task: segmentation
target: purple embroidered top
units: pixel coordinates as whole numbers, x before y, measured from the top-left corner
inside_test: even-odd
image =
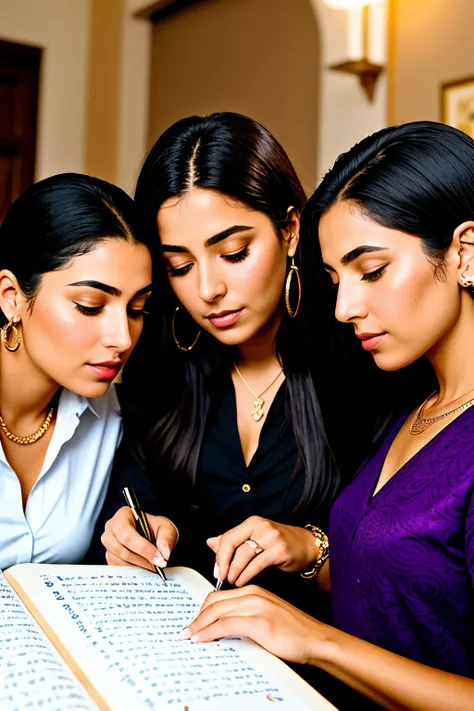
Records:
[[[331,549],[330,568],[335,627],[391,651],[435,668],[474,678],[474,407],[470,407],[449,424],[413,457],[372,497],[387,452],[406,415],[397,420],[378,452],[365,462],[357,476],[336,500],[331,515],[329,534]]]

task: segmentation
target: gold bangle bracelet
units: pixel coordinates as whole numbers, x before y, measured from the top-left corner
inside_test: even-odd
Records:
[[[329,545],[328,536],[318,527],[309,524],[304,527],[311,531],[315,539],[316,544],[318,547],[318,555],[315,562],[311,568],[299,575],[305,579],[311,579],[316,575],[323,564],[329,558]]]

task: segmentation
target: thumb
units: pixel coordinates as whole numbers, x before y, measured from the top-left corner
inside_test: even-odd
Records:
[[[171,553],[177,542],[179,537],[179,533],[177,528],[171,520],[165,517],[159,516],[151,516],[150,524],[155,532],[156,536],[156,546],[160,555],[162,556],[163,560],[161,563],[157,563],[161,567],[165,567],[167,563]]]
[[[221,538],[221,534],[220,536],[212,537],[207,539],[206,543],[211,549],[214,553],[216,553],[219,547],[220,542]]]

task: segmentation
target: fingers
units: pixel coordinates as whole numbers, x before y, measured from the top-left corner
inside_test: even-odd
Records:
[[[195,641],[209,641],[224,636],[236,634],[248,636],[253,638],[252,626],[257,616],[262,616],[271,603],[272,596],[256,586],[250,586],[244,590],[227,591],[223,593],[211,593],[206,600],[198,616],[184,632],[183,637]]]
[[[264,519],[254,516],[249,518],[241,524],[228,531],[221,536],[216,554],[216,563],[220,572],[219,579],[224,580],[228,577],[231,561],[234,555],[235,550],[248,539],[251,538],[256,526]],[[239,569],[238,573],[242,572]]]
[[[115,539],[115,543],[111,544],[111,548],[106,550],[106,560],[108,565],[121,566],[134,566],[150,570],[154,572],[155,570],[154,566],[146,559],[133,553],[123,546]]]
[[[273,554],[271,550],[269,550],[259,554],[260,555],[254,555],[251,561],[240,571],[238,573],[237,577],[233,580],[233,584],[237,587],[241,587],[244,586],[258,574],[275,563]]]
[[[152,563],[155,556],[158,552],[157,548],[138,533],[136,529],[132,513],[129,507],[124,506],[106,523],[104,532],[101,538],[102,543],[108,552],[121,559],[125,564],[138,566],[153,569]]]
[[[171,552],[177,543],[179,534],[176,526],[170,519],[163,517],[159,517],[147,515],[150,525],[155,533],[157,553],[154,558],[154,563],[160,567],[165,567],[169,559]]]
[[[222,617],[215,622],[199,630],[199,632],[192,632],[190,627],[188,633],[183,631],[183,639],[189,638],[192,642],[210,642],[225,637],[234,636],[244,636],[254,640],[256,636],[256,621],[254,617],[232,616],[230,617]]]
[[[206,543],[211,549],[214,553],[216,553],[218,549],[220,544],[221,536],[218,536],[207,539]]]

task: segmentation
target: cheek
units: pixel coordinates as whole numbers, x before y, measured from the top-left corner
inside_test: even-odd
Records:
[[[249,298],[257,298],[262,296],[267,299],[274,298],[275,294],[280,295],[286,274],[286,260],[284,254],[278,244],[278,248],[273,250],[267,249],[263,249],[253,254],[243,263],[242,268],[237,275],[237,269],[228,282],[239,288],[243,296],[248,295]]]
[[[35,336],[35,340],[46,341],[51,350],[59,348],[63,351],[74,351],[79,346],[95,341],[94,317],[88,317],[81,314],[69,303],[53,302],[52,304],[44,305],[36,302],[28,326],[28,333]]]

